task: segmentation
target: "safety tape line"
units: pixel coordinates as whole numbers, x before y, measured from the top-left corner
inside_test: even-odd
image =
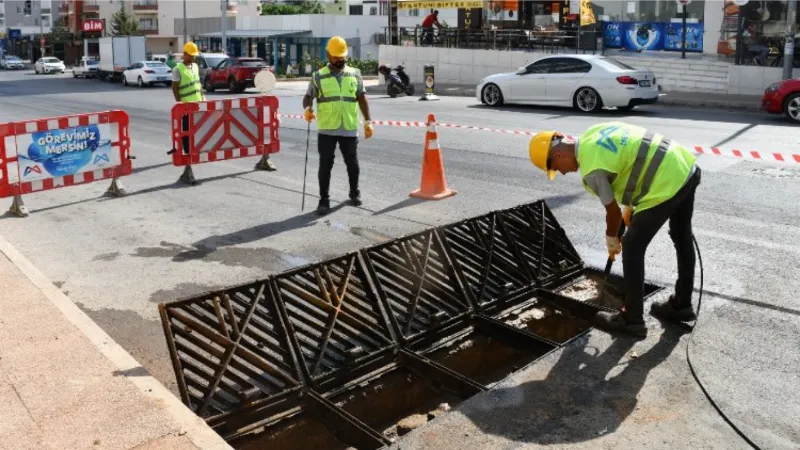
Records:
[[[737,149],[727,150],[723,150],[716,147],[712,147],[694,146],[696,153],[701,154],[731,157],[742,159],[765,161],[790,162],[800,163],[800,154],[772,152],[742,151]],[[437,122],[436,125],[441,127],[501,133],[515,135],[534,136],[537,132],[514,130],[507,130],[484,127],[444,123]],[[426,122],[410,121],[394,121],[372,120],[372,124],[378,126],[417,127],[427,127]],[[304,119],[303,115],[287,114],[281,114],[279,116],[294,119]]]

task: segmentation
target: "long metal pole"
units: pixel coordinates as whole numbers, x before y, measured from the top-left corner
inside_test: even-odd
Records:
[[[43,1],[41,0],[40,0],[39,4],[40,9],[39,11],[40,33],[40,57],[44,57],[44,43],[43,38],[44,40],[43,28],[42,5]],[[51,21],[52,19],[52,11],[51,13]]]
[[[227,4],[228,4],[227,0],[221,0],[221,30],[222,52],[227,54]]]
[[[187,29],[187,0],[183,0],[183,41],[184,45],[188,42]]]
[[[682,54],[681,58],[684,59],[686,58],[686,37],[687,31],[686,27],[687,13],[686,6],[684,3],[682,6]]]
[[[783,79],[791,79],[792,75],[795,49],[794,47],[795,31],[795,26],[797,10],[797,4],[798,0],[788,0],[786,31],[786,40],[784,49],[783,64]]]

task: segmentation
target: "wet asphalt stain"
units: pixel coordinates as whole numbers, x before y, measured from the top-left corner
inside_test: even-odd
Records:
[[[362,227],[351,227],[343,223],[327,219],[323,223],[335,230],[339,231],[348,232],[356,236],[369,240],[380,243],[391,241],[395,238],[371,229]]]
[[[300,265],[307,264],[309,260],[301,256],[294,255],[267,247],[248,248],[224,246],[220,247],[211,247],[203,245],[188,246],[162,241],[160,247],[138,247],[132,256],[147,258],[169,258],[174,262],[200,261],[207,262],[216,262],[233,267],[242,267],[262,269],[268,271],[281,272]]]
[[[205,285],[194,283],[180,283],[172,289],[164,289],[156,291],[150,295],[149,302],[156,303],[168,302],[181,299],[192,296],[196,296],[206,292],[222,289],[222,286]]]
[[[100,254],[96,256],[91,260],[93,261],[113,261],[118,258],[122,254],[119,252],[111,252],[113,253],[108,253]]]
[[[75,302],[77,306],[141,364],[147,372],[169,389],[174,395],[179,396],[178,390],[161,323],[157,320],[147,320],[134,311],[113,309],[103,309],[93,310],[86,308],[84,304]],[[128,374],[115,373],[115,375],[123,375],[134,376],[143,374],[140,369]]]
[[[56,287],[60,289],[66,282],[67,281],[53,281],[53,283]]]

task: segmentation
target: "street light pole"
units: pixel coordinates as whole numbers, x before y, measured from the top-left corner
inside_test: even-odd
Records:
[[[40,57],[44,57],[44,42],[43,23],[42,8],[43,4],[43,0],[40,0],[39,5],[39,11],[40,33]],[[51,12],[51,18],[52,16],[52,10]]]
[[[783,60],[783,79],[791,79],[792,75],[795,49],[794,47],[795,33],[795,26],[798,0],[789,0],[787,10],[786,37]]]
[[[184,45],[188,42],[187,31],[187,0],[183,0],[183,40]]]
[[[227,10],[228,0],[221,0],[221,36],[222,52],[227,54]]]

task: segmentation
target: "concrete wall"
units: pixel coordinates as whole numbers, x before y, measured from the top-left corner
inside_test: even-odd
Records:
[[[45,34],[51,31],[52,18],[54,12],[52,2],[48,0],[42,1],[33,1],[31,7],[31,15],[26,17],[23,13],[24,9],[24,0],[9,0],[4,2],[3,9],[5,27],[0,27],[0,31],[7,33],[7,28],[20,29],[23,36],[40,35],[40,26],[38,21],[43,15],[48,17],[43,28]],[[57,3],[55,13],[58,19]],[[36,44],[38,48],[38,41]]]
[[[610,56],[635,68],[653,70],[664,91],[677,91],[707,93],[760,95],[768,85],[781,79],[782,72],[780,68],[749,66],[736,66],[714,57],[694,58],[685,60],[664,54],[649,56]],[[379,63],[392,65],[403,64],[412,80],[422,81],[424,64],[435,64],[436,83],[449,83],[475,85],[485,76],[496,73],[516,71],[519,67],[549,54],[515,51],[479,50],[422,47],[391,46],[381,45],[379,52]]]

